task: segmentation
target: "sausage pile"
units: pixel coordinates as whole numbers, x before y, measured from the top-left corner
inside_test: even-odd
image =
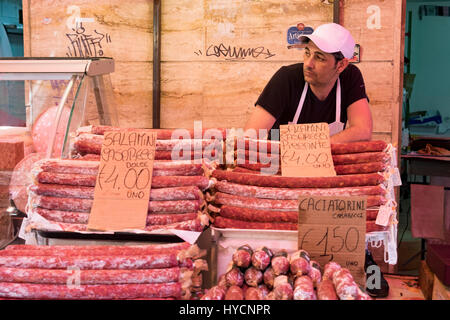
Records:
[[[87,225],[93,201],[94,191],[100,161],[85,161],[66,159],[44,159],[37,162],[32,171],[34,182],[29,188],[29,203],[27,213],[30,217],[38,215],[53,223],[58,224],[63,231],[87,231]],[[153,170],[152,185],[148,210],[146,231],[165,229],[177,229],[193,231],[202,231],[205,226],[209,224],[209,217],[204,209],[205,205],[203,190],[209,188],[210,182],[206,172],[212,169],[211,165],[204,164],[195,164],[190,161],[183,161],[155,161]]]
[[[331,177],[283,177],[279,174],[266,175],[263,170],[271,166],[267,157],[278,156],[279,143],[267,140],[252,140],[247,138],[236,141],[236,164],[234,168],[226,170],[217,169],[212,172],[212,177],[217,180],[214,186],[213,192],[207,194],[208,208],[211,213],[215,215],[214,226],[220,228],[257,229],[297,230],[298,212],[298,197],[314,195],[321,196],[367,196],[367,232],[380,231],[386,230],[386,227],[375,224],[379,207],[387,202],[386,198],[387,192],[385,175],[383,171],[388,167],[389,156],[385,151],[388,145],[383,141],[376,141],[332,144],[331,148],[337,176]],[[270,154],[273,150],[277,154]]]
[[[155,160],[183,160],[206,159],[223,163],[224,140],[226,139],[226,129],[218,128],[211,128],[209,129],[202,129],[202,137],[196,137],[193,129],[149,129],[149,131],[156,132],[157,136]],[[82,127],[77,130],[76,135],[71,142],[71,157],[74,158],[88,160],[99,160],[102,145],[105,131],[123,130],[125,128],[105,126],[94,126]]]
[[[218,284],[209,289],[200,299],[205,300],[371,300],[369,296],[359,288],[348,269],[344,268],[334,262],[330,262],[324,266],[323,270],[317,262],[310,260],[309,254],[305,250],[300,250],[290,255],[284,250],[275,253],[267,247],[263,247],[253,250],[248,244],[240,247],[234,252],[227,272],[219,277]]]
[[[199,290],[194,285],[201,276],[201,272],[207,269],[207,262],[200,257],[205,254],[195,245],[184,243],[142,245],[132,246],[97,245],[91,246],[54,246],[10,245],[4,250],[0,251],[0,299],[84,299],[189,299],[192,293]]]

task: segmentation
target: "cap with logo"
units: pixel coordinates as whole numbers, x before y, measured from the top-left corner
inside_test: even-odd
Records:
[[[344,57],[349,59],[353,57],[355,48],[355,42],[352,36],[349,31],[342,26],[338,24],[334,23],[330,23],[321,25],[315,29],[313,33],[309,35],[301,36],[300,40],[303,42],[309,39],[321,50],[327,53],[341,52],[344,56]]]

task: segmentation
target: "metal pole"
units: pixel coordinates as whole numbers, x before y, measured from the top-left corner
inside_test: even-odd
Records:
[[[153,128],[160,128],[160,91],[161,93],[160,84],[160,75],[161,53],[161,4],[160,0],[154,0],[153,13],[153,78],[153,102],[152,106],[153,114],[152,121],[153,119]]]

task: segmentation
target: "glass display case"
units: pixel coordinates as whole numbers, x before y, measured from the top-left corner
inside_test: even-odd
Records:
[[[0,126],[7,131],[21,126],[25,132],[31,136],[33,151],[38,152],[45,152],[47,157],[68,157],[69,151],[69,138],[71,133],[81,126],[92,124],[119,125],[114,101],[110,75],[114,70],[114,60],[110,58],[0,58]]]

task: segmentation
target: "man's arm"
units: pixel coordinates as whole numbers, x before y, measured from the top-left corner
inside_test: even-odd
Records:
[[[351,104],[347,109],[348,127],[344,130],[336,134],[331,137],[331,143],[338,143],[358,141],[366,141],[371,140],[373,124],[372,117],[370,109],[369,104],[366,98],[363,98]]]
[[[259,133],[258,129],[263,129],[270,130],[277,119],[274,117],[267,111],[263,108],[261,106],[257,105],[255,109],[246,124],[244,128],[244,132],[250,129],[254,129],[255,130]]]

